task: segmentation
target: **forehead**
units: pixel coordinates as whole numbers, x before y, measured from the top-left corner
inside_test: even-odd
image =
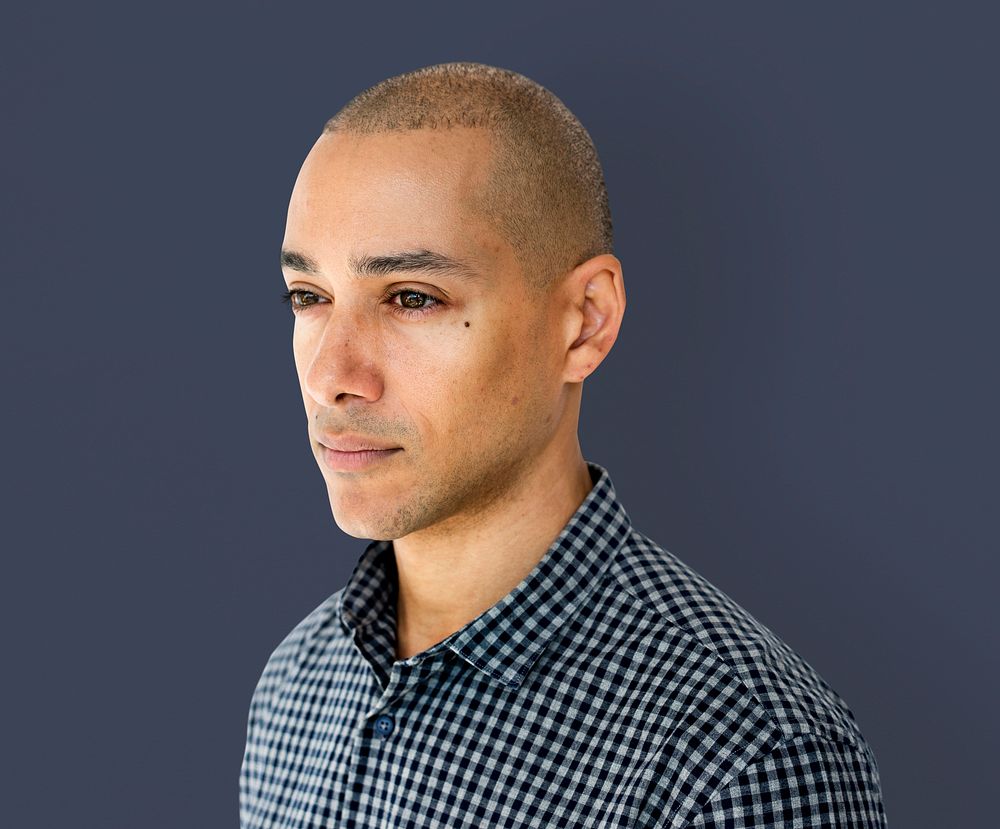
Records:
[[[316,256],[353,255],[383,246],[438,249],[468,258],[496,259],[508,246],[476,206],[488,184],[493,145],[487,132],[479,129],[457,128],[445,130],[417,130],[370,134],[326,133],[319,138],[307,156],[298,175],[289,204],[284,246],[309,247]]]

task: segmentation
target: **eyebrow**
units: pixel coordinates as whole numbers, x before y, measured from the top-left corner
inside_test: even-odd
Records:
[[[476,280],[482,275],[465,262],[438,252],[423,249],[378,255],[359,255],[350,257],[349,266],[353,276],[359,279],[369,277],[376,278],[399,272],[447,273],[464,280]],[[281,267],[311,275],[319,275],[322,271],[317,261],[307,255],[293,250],[281,249]]]

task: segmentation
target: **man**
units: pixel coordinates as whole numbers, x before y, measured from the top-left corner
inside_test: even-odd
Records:
[[[291,194],[281,258],[294,318],[293,348],[313,452],[323,473],[335,522],[350,536],[371,539],[347,583],[298,624],[268,659],[251,701],[239,796],[242,827],[642,827],[885,826],[876,761],[846,704],[798,655],[723,593],[631,526],[605,467],[583,459],[577,433],[582,385],[615,343],[626,305],[621,263],[612,253],[612,229],[601,165],[587,132],[554,95],[522,75],[481,64],[455,63],[428,67],[386,80],[357,96],[329,121],[305,160]]]

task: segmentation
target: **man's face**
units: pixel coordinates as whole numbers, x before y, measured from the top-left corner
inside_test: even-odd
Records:
[[[357,538],[397,539],[423,528],[474,525],[476,513],[504,493],[552,438],[563,415],[562,361],[556,337],[546,335],[550,304],[531,298],[512,249],[473,207],[475,195],[485,186],[490,153],[488,133],[460,128],[366,135],[323,134],[303,163],[291,197],[283,248],[311,259],[317,271],[309,274],[287,260],[282,269],[289,289],[305,291],[295,312],[293,348],[314,454],[325,478],[333,514],[341,529]],[[326,436],[347,433],[399,448],[358,469],[339,470],[327,464]],[[416,262],[428,261],[427,250],[464,263],[465,271],[404,267],[385,258],[372,264],[373,275],[355,277],[361,259],[421,253]]]

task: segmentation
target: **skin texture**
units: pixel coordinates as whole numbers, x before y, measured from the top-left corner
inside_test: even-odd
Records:
[[[576,436],[583,379],[596,369],[616,340],[626,302],[620,261],[610,253],[595,256],[565,274],[545,296],[533,296],[526,286],[513,249],[475,209],[475,194],[488,177],[492,141],[486,130],[462,128],[369,134],[331,133],[320,136],[302,165],[290,199],[283,248],[309,256],[320,267],[317,274],[283,266],[287,288],[308,291],[294,317],[293,350],[313,451],[326,482],[333,517],[343,532],[359,538],[393,539],[399,579],[396,657],[404,660],[455,632],[509,593],[535,566],[593,486]],[[466,281],[446,272],[396,272],[357,280],[350,271],[351,256],[434,250],[468,263],[476,276]],[[404,449],[363,470],[342,473],[326,466],[320,441],[324,432],[353,433]],[[410,295],[386,297],[387,291],[401,288],[427,293],[442,304]],[[392,313],[412,306],[411,317]]]

